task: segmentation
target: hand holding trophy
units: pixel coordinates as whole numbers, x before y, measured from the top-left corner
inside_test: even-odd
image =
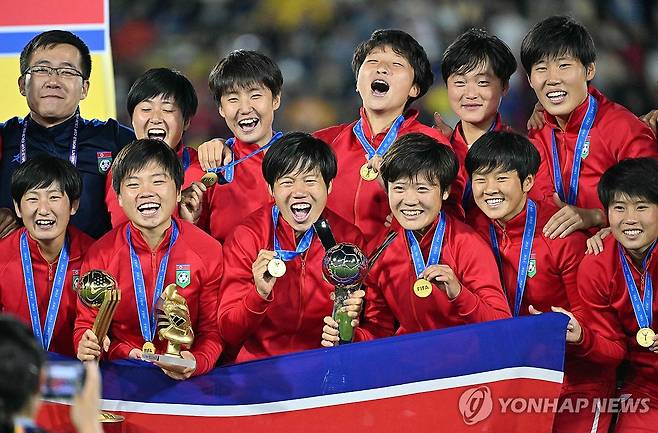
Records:
[[[353,336],[352,321],[344,307],[344,303],[352,293],[360,289],[362,283],[368,273],[368,260],[364,253],[355,245],[347,243],[339,243],[328,249],[323,260],[322,272],[326,280],[335,286],[333,311],[332,318],[339,324],[339,344],[351,343]]]
[[[165,355],[142,353],[142,359],[146,361],[155,362],[189,368],[196,368],[196,360],[183,358],[181,354],[181,350],[182,346],[190,348],[194,340],[194,333],[191,325],[191,321],[188,307],[185,298],[178,293],[176,284],[170,284],[163,291],[156,304],[158,335],[161,340],[167,340],[167,350]]]

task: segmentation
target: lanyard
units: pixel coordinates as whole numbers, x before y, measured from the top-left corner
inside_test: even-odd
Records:
[[[440,258],[442,247],[446,226],[446,219],[444,211],[441,211],[437,227],[433,236],[428,258],[427,263],[424,260],[420,246],[412,230],[405,230],[409,244],[414,267],[417,278],[420,278],[420,276],[427,266],[438,264]]]
[[[224,183],[231,183],[234,178],[234,167],[238,164],[266,150],[284,135],[282,132],[276,132],[268,143],[236,161],[233,161],[221,167],[208,169],[207,172],[218,173],[223,171],[223,177],[225,181]],[[226,141],[225,145],[232,149],[235,141],[235,138],[231,138]]]
[[[126,232],[130,254],[133,282],[141,333],[145,341],[152,342],[155,334],[156,322],[153,317],[156,302],[162,293],[169,256],[172,248],[177,239],[179,231],[175,221],[172,219],[172,231],[167,251],[160,262],[150,314],[147,305],[145,284],[140,260],[134,249],[131,239],[131,227],[128,225]]]
[[[383,157],[391,146],[397,137],[398,131],[400,126],[405,120],[403,115],[399,115],[395,120],[376,151],[365,136],[363,130],[363,119],[361,119],[353,126],[353,131],[358,140],[368,155],[369,160],[376,155]]]
[[[77,147],[79,124],[80,117],[79,110],[76,110],[75,119],[71,144],[69,160],[75,167],[77,164]],[[20,162],[21,164],[27,161],[27,148],[26,144],[27,136],[27,128],[28,124],[29,116],[26,116],[23,122],[23,125],[20,143]]]
[[[583,149],[591,128],[594,122],[597,111],[597,100],[589,94],[587,111],[581,124],[574,152],[574,157],[570,180],[568,198],[565,199],[565,195],[562,177],[562,171],[560,165],[555,134],[555,130],[552,130],[552,151],[554,186],[561,200],[569,205],[575,205],[578,193],[578,187],[581,165]]]
[[[652,280],[646,266],[649,258],[656,244],[655,240],[648,251],[643,263],[644,275],[644,297],[641,301],[637,286],[634,280],[627,260],[623,252],[623,246],[618,242],[619,255],[626,284],[637,322],[640,328],[650,328],[652,324],[652,309],[653,293]]]
[[[276,257],[284,261],[289,261],[308,250],[312,240],[314,229],[312,225],[305,233],[298,244],[295,251],[283,250],[281,248],[276,233],[276,229],[280,212],[278,207],[275,204],[272,209],[273,231],[273,245]]]
[[[516,290],[513,317],[517,317],[519,315],[527,280],[527,275],[536,226],[536,205],[532,200],[528,199],[527,204],[527,210],[522,242],[522,247],[519,259]],[[500,252],[495,229],[491,222],[489,228],[491,245],[494,252],[501,276],[501,282],[504,287],[502,257]]]
[[[183,145],[182,158],[182,162],[183,170],[185,173],[188,169],[191,163],[191,159],[190,155],[189,150],[186,146]]]
[[[68,239],[65,238],[64,243],[59,256],[54,280],[48,305],[43,331],[42,331],[32,264],[27,237],[27,233],[25,230],[20,237],[20,251],[25,285],[33,333],[41,345],[44,350],[48,350],[52,337],[62,295],[69,261],[69,252]]]

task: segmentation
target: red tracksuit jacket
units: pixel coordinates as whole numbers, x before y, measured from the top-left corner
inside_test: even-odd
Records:
[[[609,168],[624,158],[651,157],[658,158],[658,145],[651,129],[627,109],[609,100],[591,85],[588,92],[598,101],[598,109],[594,123],[589,134],[589,153],[581,162],[581,167],[576,206],[583,208],[598,208],[604,210],[597,194],[597,186],[601,176]],[[541,154],[542,161],[533,190],[550,199],[554,191],[553,177],[554,169],[552,159],[552,131],[555,130],[556,140],[565,195],[569,195],[569,186],[577,136],[588,106],[586,100],[573,111],[564,131],[559,128],[554,117],[544,111],[545,125],[541,130],[530,131],[529,137]]]
[[[477,206],[474,201],[470,185],[470,179],[465,166],[465,161],[469,146],[463,134],[462,123],[460,120],[456,125],[450,138],[450,142],[458,158],[460,169],[460,177],[463,177],[467,182],[464,189],[470,191],[468,198],[463,198],[461,202],[462,207],[465,213],[465,221],[472,226],[479,215],[484,215]],[[500,131],[513,132],[513,129],[502,121],[501,115],[498,113],[496,117],[494,131],[498,132]]]
[[[451,266],[462,286],[461,293],[451,302],[444,291],[435,284],[430,295],[425,298],[417,297],[411,288],[417,279],[405,231],[396,220],[390,228],[397,233],[397,237],[384,251],[368,275],[365,314],[355,336],[356,341],[443,328],[511,317],[510,311],[500,284],[495,260],[489,247],[475,231],[454,217],[446,215],[446,229],[439,263]],[[419,242],[424,258],[428,256],[438,219]],[[383,233],[368,246],[373,250],[381,243],[387,233]],[[399,328],[395,331],[394,324],[397,320]]]
[[[116,227],[129,221],[119,204],[117,195],[112,186],[112,174],[110,170],[107,175],[106,184],[106,195],[105,200],[111,220],[112,227]],[[195,181],[200,181],[203,176],[206,172],[201,167],[198,160],[197,151],[193,148],[181,144],[177,152],[178,156],[182,161],[183,155],[183,150],[187,149],[190,159],[190,163],[185,173],[184,182],[181,189],[189,187]],[[179,215],[177,209],[175,215]]]
[[[333,189],[329,197],[327,206],[343,218],[357,226],[367,239],[371,239],[384,229],[385,218],[390,214],[387,193],[378,181],[365,181],[360,176],[360,168],[366,162],[365,151],[353,132],[353,128],[358,120],[349,124],[344,124],[317,131],[314,135],[330,144],[336,154],[338,161],[338,173],[333,182]],[[423,133],[452,148],[448,139],[437,130],[423,124],[417,120],[418,112],[410,109],[405,115],[405,120],[399,128],[398,137],[411,133]],[[463,212],[461,205],[465,182],[464,174],[461,170],[452,186],[448,206],[452,212],[463,219]],[[360,110],[364,134],[369,140],[374,148],[378,148],[388,130],[373,137],[364,109]],[[452,149],[458,154],[465,154],[464,150]]]
[[[219,327],[221,336],[233,352],[239,350],[236,361],[240,362],[270,356],[320,347],[324,316],[332,314],[333,302],[329,299],[334,287],[324,280],[321,270],[325,249],[315,234],[311,244],[306,253],[286,263],[287,269],[286,274],[277,280],[267,301],[257,293],[252,272],[252,265],[261,249],[273,250],[273,225],[271,215],[271,205],[266,205],[249,216],[244,223],[236,228],[225,244],[224,265],[228,270],[222,282],[221,297],[219,311]],[[326,208],[323,214],[330,224],[336,241],[352,243],[365,250],[365,241],[359,230]],[[293,229],[281,216],[277,226],[277,236],[282,249],[295,250],[296,241]]]
[[[73,345],[73,328],[76,312],[77,295],[73,287],[73,280],[79,276],[84,255],[95,240],[71,225],[67,230],[69,241],[69,261],[62,296],[50,346],[49,351],[69,356],[75,356],[76,351]],[[20,237],[26,229],[22,228],[15,231],[0,242],[0,312],[14,314],[27,325],[31,328],[31,322],[20,253]],[[47,263],[40,253],[37,243],[28,234],[28,242],[32,264],[41,325],[43,329],[58,261]]]
[[[519,314],[528,315],[528,306],[532,305],[541,312],[551,311],[551,306],[561,307],[580,318],[582,306],[576,283],[579,265],[583,259],[586,247],[586,235],[581,232],[576,232],[564,238],[549,239],[543,235],[541,229],[558,209],[549,203],[536,202],[537,212],[537,219],[531,254],[531,268],[535,271],[528,273],[525,290]],[[504,284],[510,308],[514,306],[516,294],[518,268],[527,209],[527,205],[522,212],[507,223],[504,229],[498,224],[494,224],[502,260]],[[604,372],[589,361],[575,355],[573,345],[567,345],[564,386],[565,392],[571,385],[587,383],[591,384],[601,382],[607,374],[610,380],[614,380],[614,371],[610,370]],[[482,235],[486,242],[490,244],[489,224],[490,220],[483,215],[476,220],[476,230]]]
[[[265,152],[261,152],[234,167],[234,178],[231,183],[221,185],[217,184],[209,189],[204,195],[203,210],[198,225],[223,244],[238,225],[242,223],[247,216],[264,205],[274,203],[262,173],[262,163]],[[258,149],[258,144],[246,143],[236,139],[233,147],[235,160],[239,159]]]
[[[222,247],[216,241],[192,224],[176,219],[179,229],[179,236],[172,248],[168,262],[164,286],[177,281],[176,265],[189,265],[191,281],[187,287],[178,286],[178,293],[186,298],[195,338],[190,352],[195,356],[197,364],[195,375],[206,373],[213,368],[222,350],[216,323],[219,284],[223,273]],[[112,359],[127,358],[131,349],[136,348],[141,349],[144,342],[140,327],[135,298],[129,248],[126,237],[126,229],[129,222],[115,228],[100,239],[90,248],[82,267],[82,273],[92,269],[103,269],[115,278],[121,291],[121,299],[108,333],[111,341],[108,357]],[[146,294],[149,306],[153,298],[155,282],[160,262],[167,250],[172,229],[168,229],[164,239],[156,250],[152,251],[138,230],[132,225],[131,234],[134,249],[140,259],[146,288]],[[92,328],[97,312],[78,301],[74,336],[76,349],[84,331]],[[156,353],[165,353],[167,343],[154,336]]]
[[[583,301],[583,317],[584,339],[579,348],[581,353],[600,364],[614,368],[625,358],[629,360],[630,367],[621,393],[632,393],[635,397],[639,393],[647,394],[651,399],[651,407],[657,407],[656,402],[658,398],[658,383],[655,379],[658,374],[658,358],[656,354],[640,346],[636,340],[636,334],[639,328],[629,296],[620,261],[617,242],[612,235],[604,240],[604,251],[597,256],[589,255],[584,258],[580,266],[578,276],[578,289]],[[655,287],[658,280],[658,254],[654,249],[653,254],[646,263],[654,285],[653,308],[653,329],[657,330],[656,319],[658,312],[658,304]],[[641,298],[644,296],[643,285],[643,275],[626,254],[630,268]]]

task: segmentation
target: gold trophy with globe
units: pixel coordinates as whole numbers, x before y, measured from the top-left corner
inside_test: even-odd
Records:
[[[81,276],[77,283],[75,284],[79,298],[86,306],[98,310],[95,321],[92,327],[92,331],[96,336],[101,345],[108,331],[111,322],[121,298],[121,293],[117,286],[116,280],[109,274],[101,270],[91,270]],[[123,421],[125,417],[113,414],[109,412],[101,411],[99,415],[99,422],[104,423],[115,423]]]

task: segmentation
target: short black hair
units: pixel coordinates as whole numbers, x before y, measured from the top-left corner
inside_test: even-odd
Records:
[[[12,418],[26,408],[31,398],[39,393],[40,374],[45,360],[45,354],[27,326],[11,315],[5,314],[0,314],[0,359],[0,431],[15,431],[5,429],[13,424]]]
[[[426,93],[433,83],[434,77],[430,63],[424,48],[410,35],[404,31],[391,29],[380,29],[374,31],[369,39],[360,43],[357,47],[353,55],[352,64],[352,69],[357,79],[360,68],[368,55],[372,51],[376,48],[382,47],[387,45],[391,47],[395,53],[404,57],[410,64],[414,71],[414,83],[419,87],[419,94],[415,97],[409,97],[405,109],[414,101],[420,98]]]
[[[30,58],[33,52],[40,48],[50,48],[55,45],[64,44],[68,44],[73,46],[79,51],[81,59],[81,72],[85,80],[89,79],[91,72],[92,64],[90,52],[88,46],[77,36],[69,31],[57,30],[51,30],[39,34],[32,39],[23,49],[20,55],[20,69],[21,75],[25,74],[29,68]]]
[[[472,71],[477,67],[488,63],[496,76],[505,87],[509,83],[510,76],[516,71],[517,62],[510,48],[498,37],[488,34],[485,30],[473,28],[460,35],[444,52],[441,66],[442,76],[445,83],[452,74],[465,74]]]
[[[457,175],[459,166],[457,158],[452,149],[429,136],[421,133],[410,133],[402,136],[397,139],[385,155],[380,169],[380,173],[387,189],[389,183],[405,178],[416,179],[420,176],[425,176],[430,183],[440,186],[442,193],[446,191],[454,181]]]
[[[59,185],[61,189],[68,197],[71,202],[79,199],[82,191],[82,180],[77,168],[67,160],[64,160],[51,155],[41,154],[31,158],[17,168],[12,175],[11,180],[11,190],[12,198],[16,203],[20,203],[22,198],[29,190],[41,188],[45,188],[55,183]]]
[[[256,51],[236,50],[218,62],[213,68],[209,76],[209,88],[214,99],[219,106],[223,94],[242,88],[246,89],[253,85],[263,85],[271,91],[273,97],[279,96],[283,85],[283,77],[281,71],[275,62],[267,56]]]
[[[566,55],[575,56],[585,67],[596,61],[596,52],[593,39],[584,26],[568,16],[553,16],[543,20],[534,26],[523,39],[521,47],[521,61],[528,75],[531,75],[532,66],[543,59],[554,59]]]
[[[474,173],[487,174],[497,169],[505,171],[516,171],[522,183],[530,175],[536,175],[539,169],[541,158],[537,149],[527,138],[517,133],[502,131],[491,131],[486,133],[473,143],[467,154],[465,161],[466,170],[471,178]]]
[[[146,139],[138,139],[125,146],[117,155],[112,165],[112,186],[118,196],[121,184],[125,178],[141,170],[149,164],[154,163],[164,168],[165,172],[174,180],[177,190],[181,189],[184,179],[184,171],[181,163],[175,151],[171,148],[162,140],[144,138]]]
[[[148,70],[134,82],[129,91],[127,99],[127,111],[131,119],[136,106],[143,101],[162,95],[165,97],[172,97],[182,113],[185,122],[189,121],[196,113],[198,105],[198,97],[192,84],[181,72],[166,68],[154,68]]]
[[[624,159],[608,169],[603,175],[600,180],[597,189],[598,195],[601,202],[606,210],[614,199],[620,195],[623,195],[634,198],[641,198],[653,204],[658,204],[658,159],[644,157],[646,158],[636,158]]]
[[[326,186],[337,176],[337,159],[331,147],[321,139],[316,138],[309,134],[300,132],[293,132],[284,135],[271,146],[265,155],[262,165],[262,173],[269,186],[273,188],[276,181],[282,177],[292,173],[301,172],[309,172],[319,168]]]

